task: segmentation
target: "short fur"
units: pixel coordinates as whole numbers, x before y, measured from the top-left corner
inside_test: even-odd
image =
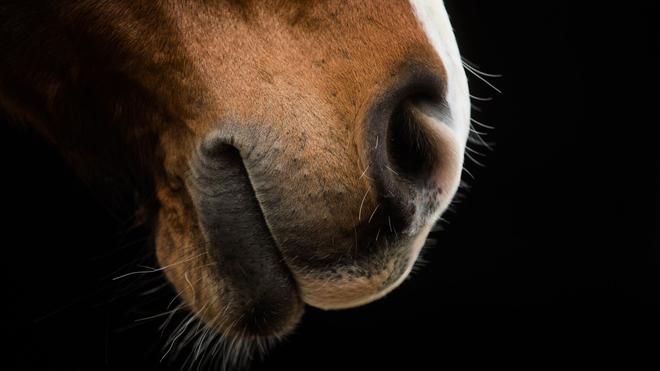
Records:
[[[154,220],[158,258],[166,274],[189,308],[220,333],[248,338],[279,336],[291,331],[300,318],[304,303],[328,309],[361,305],[384,295],[406,278],[430,228],[449,203],[458,187],[469,116],[456,108],[468,95],[462,70],[446,69],[440,54],[418,18],[421,7],[403,0],[235,1],[47,1],[29,4],[21,0],[0,1],[0,111],[36,130],[55,144],[83,177],[93,182],[110,178],[127,190],[138,189],[147,220]]]

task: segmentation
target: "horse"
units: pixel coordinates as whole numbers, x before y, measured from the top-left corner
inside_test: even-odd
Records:
[[[186,308],[211,332],[244,344],[262,344],[285,336],[298,325],[306,305],[328,310],[356,307],[384,297],[408,276],[432,227],[451,203],[459,187],[470,126],[470,97],[465,71],[444,3],[440,0],[320,0],[116,1],[86,0],[27,3],[21,0],[3,0],[0,4],[0,111],[14,123],[30,128],[51,142],[83,180],[112,179],[138,196],[140,217],[152,222],[158,265]]]

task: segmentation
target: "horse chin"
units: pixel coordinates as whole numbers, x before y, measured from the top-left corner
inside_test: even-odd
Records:
[[[179,193],[177,199],[187,198],[187,205],[177,209],[186,215],[175,215],[161,214],[157,245],[159,259],[169,280],[173,283],[183,300],[207,326],[226,336],[239,337],[245,339],[261,339],[282,336],[291,331],[299,321],[303,311],[303,304],[297,285],[276,244],[265,221],[240,155],[236,149],[223,143],[207,142],[192,157],[190,173],[186,180],[186,198]]]

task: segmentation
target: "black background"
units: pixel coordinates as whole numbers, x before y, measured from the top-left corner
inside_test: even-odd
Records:
[[[425,251],[426,264],[395,292],[379,302],[353,310],[329,313],[309,308],[300,327],[254,369],[388,369],[395,365],[410,369],[438,368],[454,362],[524,365],[604,360],[638,361],[658,350],[660,311],[660,217],[657,118],[658,29],[655,25],[659,14],[655,2],[454,0],[447,3],[464,57],[490,72],[504,75],[491,81],[504,92],[499,95],[471,75],[470,82],[474,95],[495,97],[493,101],[481,103],[473,117],[496,128],[487,135],[496,148],[478,159],[485,167],[469,164],[471,189],[447,216],[443,231],[435,235],[438,245]],[[169,368],[167,361],[159,362],[168,333],[157,330],[163,319],[135,322],[139,318],[162,312],[172,296],[167,287],[151,294],[140,294],[164,282],[160,278],[143,275],[112,281],[120,273],[135,270],[138,262],[149,262],[149,239],[145,229],[128,230],[129,220],[108,210],[81,184],[54,151],[35,135],[1,124],[0,165],[3,169],[2,194],[1,257],[3,364],[18,370],[145,370]]]

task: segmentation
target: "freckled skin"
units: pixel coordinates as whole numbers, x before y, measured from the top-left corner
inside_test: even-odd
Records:
[[[298,323],[305,303],[328,309],[364,304],[398,285],[416,257],[410,246],[421,245],[431,223],[453,195],[460,173],[460,150],[448,129],[437,130],[413,109],[408,114],[420,123],[419,135],[431,138],[422,146],[432,160],[427,175],[433,180],[418,187],[387,166],[386,126],[397,91],[404,92],[407,82],[422,79],[442,98],[446,71],[407,1],[356,0],[294,1],[135,1],[100,2],[91,0],[43,6],[41,14],[17,0],[0,6],[0,39],[7,52],[0,56],[0,111],[30,126],[52,141],[85,179],[115,177],[126,180],[128,189],[140,191],[147,219],[154,220],[157,256],[167,276],[189,308],[218,331],[245,337],[283,335]],[[235,155],[210,153],[223,145],[235,149]],[[398,183],[385,191],[376,184]],[[208,151],[201,150],[211,140]]]

